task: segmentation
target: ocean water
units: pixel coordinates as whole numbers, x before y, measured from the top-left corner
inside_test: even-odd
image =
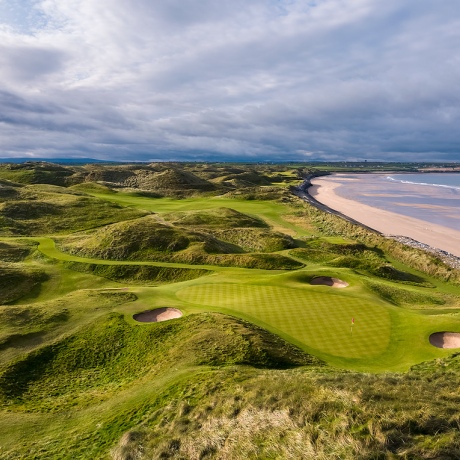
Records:
[[[455,173],[398,174],[353,174],[336,176],[340,185],[335,191],[338,195],[378,208],[437,224],[460,231],[460,174]]]
[[[385,177],[389,180],[404,183],[428,186],[433,187],[437,187],[452,188],[460,190],[460,173],[425,173],[423,174],[392,174]]]

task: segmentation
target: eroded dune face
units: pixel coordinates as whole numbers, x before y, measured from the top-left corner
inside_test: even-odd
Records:
[[[178,309],[169,307],[160,308],[146,311],[133,315],[133,319],[139,322],[160,322],[169,320],[179,318],[183,316],[182,312]]]
[[[348,286],[348,283],[344,281],[337,278],[328,277],[324,276],[320,276],[312,279],[310,284],[315,285],[324,285],[336,288],[343,288]]]
[[[438,332],[430,335],[429,340],[432,345],[438,348],[449,349],[456,348],[460,348],[460,333],[452,332]]]

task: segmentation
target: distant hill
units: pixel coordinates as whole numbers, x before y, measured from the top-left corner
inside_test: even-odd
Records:
[[[70,165],[75,164],[79,164],[106,163],[118,163],[108,160],[102,160],[91,158],[39,158],[21,157],[16,158],[0,158],[0,163],[15,163],[38,162],[46,162],[60,164],[68,164]]]

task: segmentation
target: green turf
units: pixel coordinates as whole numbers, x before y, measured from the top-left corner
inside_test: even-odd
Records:
[[[429,345],[428,336],[435,331],[460,331],[460,287],[418,271],[390,255],[373,241],[355,241],[355,234],[326,231],[298,204],[288,197],[280,185],[291,182],[297,171],[275,172],[262,166],[257,174],[232,166],[189,165],[186,174],[177,174],[177,167],[147,166],[75,168],[71,177],[63,170],[58,181],[74,180],[74,191],[50,185],[19,186],[9,183],[5,185],[4,234],[20,229],[23,235],[1,239],[0,250],[8,304],[0,306],[0,457],[57,459],[212,458],[338,458],[342,459],[401,458],[456,458],[460,444],[457,413],[460,364],[450,350],[441,350]],[[132,318],[138,312],[168,306],[180,309],[185,317],[167,323],[142,325]],[[189,196],[194,186],[199,197],[181,199],[155,198],[164,193],[151,181],[160,175],[162,188],[183,180],[180,192]],[[45,179],[51,168],[19,168],[7,176],[28,183]],[[309,284],[315,276],[334,276],[350,283],[344,290]],[[198,231],[208,236],[185,247],[168,253],[168,244]],[[133,186],[133,190],[111,189],[106,185],[80,181],[92,179]],[[274,270],[268,261],[274,256],[291,260],[291,266]],[[236,253],[214,253],[208,248],[233,250],[238,246]],[[33,207],[26,198],[35,196],[39,206]],[[192,252],[178,261],[171,256]],[[249,187],[250,182],[269,185]],[[213,190],[215,184],[214,196],[201,196]],[[81,192],[97,195],[97,201]]]
[[[349,358],[371,358],[382,353],[387,348],[390,337],[391,324],[389,312],[384,306],[374,304],[359,298],[347,298],[318,291],[326,290],[316,287],[301,289],[293,289],[275,286],[248,286],[236,284],[197,285],[182,289],[177,294],[180,299],[193,303],[223,308],[252,317],[281,331],[292,338],[295,342],[304,344],[311,349],[315,349],[320,353]],[[351,319],[355,317],[355,325],[351,327]]]

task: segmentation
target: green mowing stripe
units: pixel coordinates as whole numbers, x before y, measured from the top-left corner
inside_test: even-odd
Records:
[[[180,300],[212,307],[220,307],[251,316],[279,330],[308,347],[333,356],[358,359],[368,358],[382,354],[388,348],[391,329],[391,318],[387,309],[380,305],[375,305],[364,299],[337,296],[309,289],[305,291],[277,286],[271,286],[227,284],[200,284],[179,289],[176,294]],[[355,324],[351,332],[351,320],[354,316]]]

